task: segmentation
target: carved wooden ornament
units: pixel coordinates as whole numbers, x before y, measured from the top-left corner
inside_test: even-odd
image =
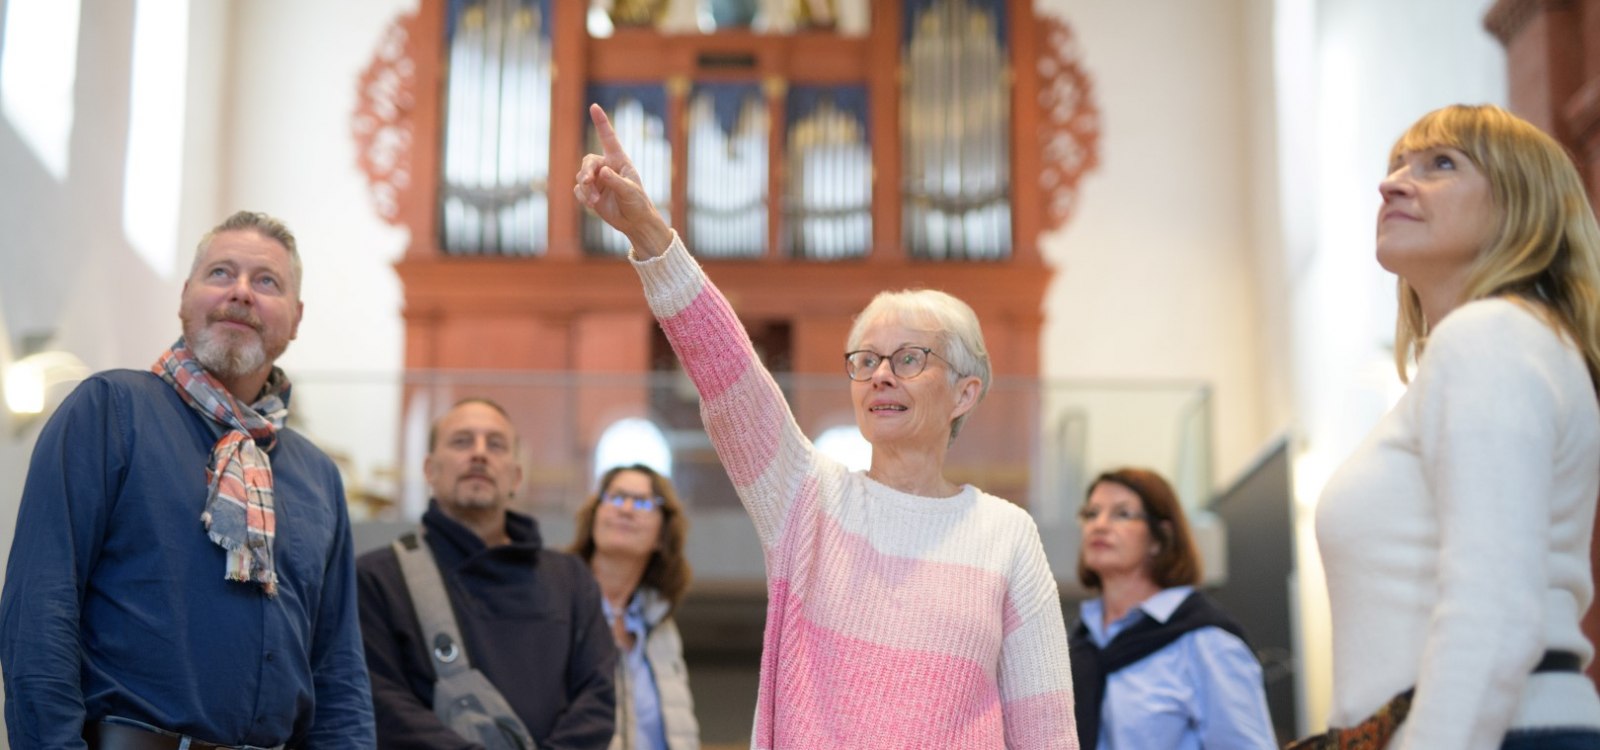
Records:
[[[1040,183],[1045,195],[1046,211],[1045,231],[1058,230],[1069,222],[1076,207],[1079,184],[1086,175],[1097,167],[1100,130],[1100,114],[1094,101],[1092,80],[1081,63],[1077,42],[1069,25],[1063,19],[1040,12],[1038,26],[1040,37],[1038,102],[1041,114],[1040,127],[1041,160]]]
[[[414,136],[416,69],[413,40],[417,37],[417,12],[397,17],[385,31],[369,64],[359,77],[356,107],[351,119],[351,133],[356,145],[357,166],[367,177],[375,210],[389,224],[401,225],[399,198],[412,181],[412,147]]]

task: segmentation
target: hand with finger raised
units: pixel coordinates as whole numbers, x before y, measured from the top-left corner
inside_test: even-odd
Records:
[[[639,173],[624,150],[606,113],[598,104],[591,104],[589,112],[598,132],[603,153],[585,155],[577,175],[574,192],[579,204],[591,210],[608,224],[629,238],[636,257],[643,259],[654,258],[666,251],[673,238],[673,232],[645,191]]]

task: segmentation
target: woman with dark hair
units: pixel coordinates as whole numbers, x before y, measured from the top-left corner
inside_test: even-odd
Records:
[[[637,464],[612,468],[601,477],[599,491],[579,508],[573,553],[586,560],[601,588],[603,609],[619,652],[616,671],[617,719],[611,750],[696,750],[700,744],[679,632],[671,616],[688,587],[692,571],[683,553],[688,524],[671,481],[648,466]]]
[[[1402,134],[1389,152],[1376,225],[1376,260],[1399,278],[1395,360],[1402,380],[1414,355],[1416,368],[1404,395],[1328,481],[1316,510],[1316,533],[1327,579],[1332,624],[1333,694],[1329,720],[1336,729],[1306,746],[1338,748],[1345,737],[1373,737],[1371,747],[1488,750],[1495,748],[1600,748],[1600,697],[1582,670],[1594,653],[1579,624],[1594,595],[1590,554],[1600,476],[1600,406],[1595,389],[1600,367],[1600,231],[1576,167],[1559,143],[1533,125],[1497,107],[1456,105],[1427,113]]]
[[[1102,474],[1092,483],[1079,515],[1082,537],[1078,565],[1079,581],[1102,595],[1082,603],[1070,639],[1080,746],[1086,750],[1137,750],[1166,747],[1173,750],[1277,748],[1268,712],[1260,665],[1243,639],[1242,629],[1210,599],[1193,587],[1201,580],[1201,564],[1182,508],[1171,486],[1153,470],[1124,468]]]

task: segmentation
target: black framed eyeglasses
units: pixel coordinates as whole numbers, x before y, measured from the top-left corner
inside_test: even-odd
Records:
[[[887,358],[893,375],[903,379],[913,378],[923,372],[926,367],[930,357],[937,357],[949,364],[949,361],[929,348],[920,346],[904,346],[886,357],[870,350],[857,350],[845,354],[847,375],[853,380],[863,382],[870,380],[882,362]]]
[[[613,491],[602,496],[602,500],[606,503],[619,508],[626,507],[631,507],[636,510],[645,511],[651,511],[664,507],[664,499],[658,496],[649,497],[633,495],[621,492]]]

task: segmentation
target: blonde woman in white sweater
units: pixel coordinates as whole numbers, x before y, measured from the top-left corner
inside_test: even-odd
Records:
[[[1330,723],[1378,738],[1365,747],[1419,749],[1600,748],[1600,696],[1582,671],[1594,654],[1579,625],[1594,593],[1589,553],[1600,478],[1600,411],[1595,376],[1600,367],[1600,233],[1575,168],[1556,141],[1496,106],[1452,106],[1425,115],[1397,141],[1382,183],[1376,247],[1380,265],[1399,276],[1398,366],[1414,356],[1417,366],[1405,396],[1329,481],[1317,510],[1317,534],[1325,565],[1333,616],[1334,694]],[[1331,747],[1332,733],[1307,746]]]

